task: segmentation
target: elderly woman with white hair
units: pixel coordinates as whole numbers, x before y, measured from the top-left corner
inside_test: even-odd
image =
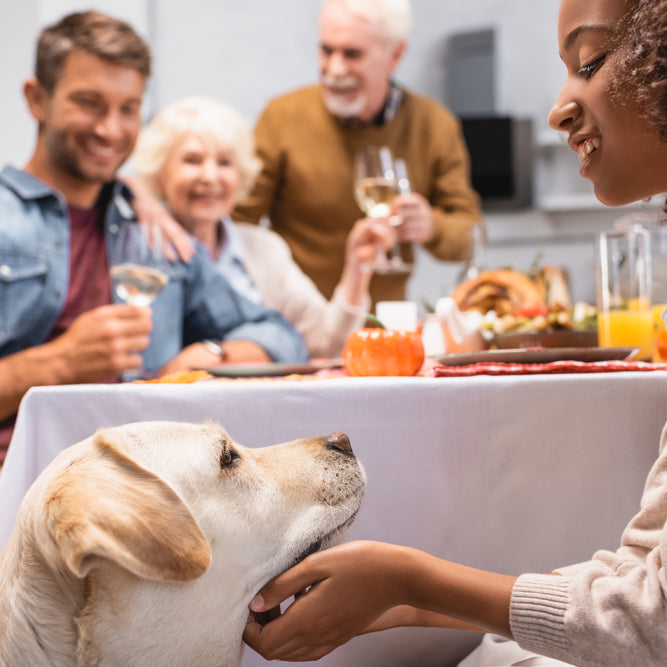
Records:
[[[303,337],[312,357],[339,355],[349,334],[364,323],[371,304],[368,292],[371,277],[370,266],[376,254],[391,246],[392,232],[388,222],[376,219],[360,219],[348,235],[344,268],[332,299],[328,301],[295,263],[287,245],[276,233],[263,227],[235,222],[229,216],[238,199],[252,187],[260,165],[255,157],[252,134],[244,119],[230,107],[209,98],[191,97],[167,105],[141,132],[132,160],[133,171],[166,205],[170,213],[188,232],[205,246],[221,271],[238,291],[248,298],[279,311],[294,324]]]

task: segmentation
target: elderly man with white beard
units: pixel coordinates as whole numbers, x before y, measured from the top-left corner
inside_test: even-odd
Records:
[[[398,231],[403,259],[413,260],[413,244],[419,244],[440,260],[461,260],[469,255],[470,227],[482,221],[478,197],[471,186],[468,154],[459,122],[442,104],[414,93],[395,83],[393,76],[405,52],[411,20],[409,0],[323,0],[319,26],[319,84],[296,90],[269,102],[255,127],[255,138],[263,169],[251,194],[237,207],[233,218],[257,223],[263,215],[269,218],[273,229],[286,240],[297,263],[327,298],[331,296],[343,269],[346,237],[360,213],[353,196],[353,156],[361,148],[373,145],[388,145],[395,157],[405,159],[412,192],[395,197],[392,213],[403,219]],[[370,288],[373,301],[403,299],[409,274],[374,275]]]

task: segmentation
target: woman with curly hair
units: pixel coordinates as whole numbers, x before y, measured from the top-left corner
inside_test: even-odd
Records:
[[[414,549],[377,542],[352,542],[314,554],[265,586],[251,603],[252,611],[267,611],[298,592],[305,591],[278,618],[263,626],[249,620],[245,640],[265,657],[286,660],[316,659],[358,634],[404,625],[481,629],[495,633],[486,635],[478,648],[459,667],[515,665],[647,666],[667,664],[667,426],[661,437],[660,454],[647,479],[640,510],[624,530],[618,551],[599,551],[588,561],[547,574],[526,574],[516,577],[486,572],[442,560]],[[581,175],[591,180],[598,198],[607,205],[621,205],[667,192],[667,0],[561,0],[558,28],[560,54],[567,69],[567,80],[549,117],[551,126],[568,134],[568,145],[578,154]]]
[[[632,90],[630,98],[639,105],[640,113],[653,127],[657,129],[662,140],[667,140],[667,39],[667,0],[638,0],[634,5],[634,11],[630,12],[626,21],[628,32],[620,56],[619,71],[613,84],[613,88],[618,98],[622,99],[628,95],[623,90]]]

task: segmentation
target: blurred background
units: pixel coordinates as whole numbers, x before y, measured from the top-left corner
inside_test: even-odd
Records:
[[[443,102],[462,118],[472,160],[474,184],[483,197],[488,236],[483,262],[490,268],[508,266],[525,271],[535,262],[562,266],[568,275],[573,301],[595,302],[593,237],[623,216],[653,203],[607,210],[595,200],[589,183],[578,176],[578,159],[559,136],[548,128],[546,117],[566,75],[558,54],[556,27],[559,0],[413,0],[414,20],[408,51],[396,75],[399,83]],[[187,0],[108,0],[85,3],[68,0],[24,0],[13,7],[11,20],[0,23],[0,61],[9,65],[0,69],[2,162],[21,166],[29,156],[36,129],[23,103],[21,84],[32,73],[34,41],[41,27],[72,11],[94,8],[130,21],[150,43],[154,56],[154,71],[144,109],[146,118],[169,101],[193,94],[206,94],[231,104],[253,123],[270,97],[317,80],[317,20],[320,4],[315,0]],[[408,295],[423,308],[449,293],[465,266],[454,263],[441,263],[420,252]]]

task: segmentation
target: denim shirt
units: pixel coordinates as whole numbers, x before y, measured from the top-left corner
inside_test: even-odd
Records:
[[[46,342],[65,304],[69,283],[70,229],[68,207],[62,195],[25,172],[6,166],[0,173],[0,358]],[[306,347],[293,325],[277,312],[249,301],[236,292],[216,269],[203,247],[198,246],[195,256],[187,263],[177,261],[170,264],[169,280],[152,305],[153,327],[150,344],[143,354],[145,369],[155,372],[188,345],[209,338],[223,340],[249,340],[261,346],[274,361],[301,362],[309,358]],[[110,258],[120,225],[137,223],[130,202],[133,196],[124,184],[116,181],[104,221],[107,252]]]

